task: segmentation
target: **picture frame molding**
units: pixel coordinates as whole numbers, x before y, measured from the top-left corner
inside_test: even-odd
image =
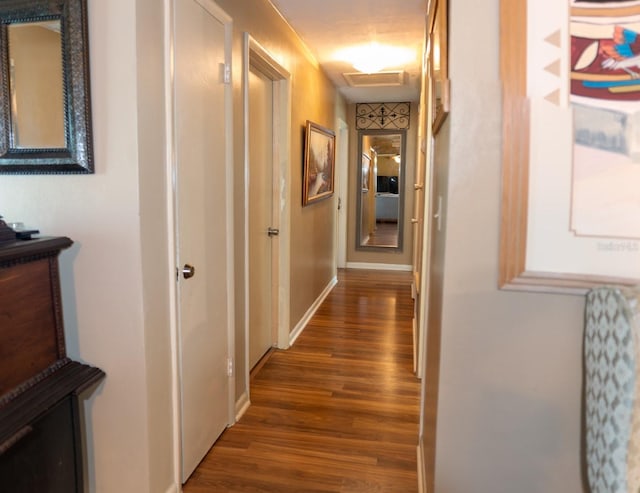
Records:
[[[450,110],[450,85],[448,65],[448,0],[430,0],[427,8],[428,16],[428,55],[427,59],[430,88],[429,89],[432,108],[432,117],[431,124],[433,136],[437,134],[447,117]]]
[[[305,126],[304,153],[303,184],[303,190],[302,205],[306,206],[319,201],[332,197],[334,193],[335,177],[335,131],[314,122],[307,120]],[[330,171],[327,190],[311,194],[312,190],[310,178],[312,174],[310,169],[312,149],[311,150],[312,133],[320,135],[326,138],[328,143],[330,143],[330,151],[327,156],[328,161],[326,164]]]

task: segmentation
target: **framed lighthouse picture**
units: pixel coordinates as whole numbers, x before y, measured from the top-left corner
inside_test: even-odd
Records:
[[[332,196],[334,192],[335,154],[335,133],[331,130],[311,121],[307,121],[305,127],[304,163],[303,178],[303,206]]]

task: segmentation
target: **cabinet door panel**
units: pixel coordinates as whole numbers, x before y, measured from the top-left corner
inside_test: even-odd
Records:
[[[66,397],[32,424],[31,430],[0,456],[0,493],[68,493],[81,491],[79,464],[75,443],[76,428],[73,416],[73,397]]]
[[[53,290],[53,282],[50,271],[50,262],[47,258],[0,269],[0,357],[0,396],[48,367],[60,357],[58,345]]]

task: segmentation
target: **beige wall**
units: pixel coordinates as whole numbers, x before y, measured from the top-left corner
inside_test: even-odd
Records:
[[[356,199],[359,195],[357,188],[357,174],[361,168],[361,161],[358,155],[358,133],[355,127],[355,104],[348,105],[349,143],[349,187],[347,217],[347,263],[356,263],[389,264],[395,265],[412,266],[413,230],[411,220],[413,209],[415,173],[416,162],[418,119],[418,105],[412,103],[410,126],[406,136],[406,154],[405,175],[403,179],[404,206],[403,223],[403,247],[401,252],[388,252],[357,250],[356,245],[355,225],[357,220],[356,215]]]
[[[398,176],[400,169],[400,164],[395,161],[392,157],[386,156],[378,156],[377,169],[377,176]]]
[[[580,469],[583,297],[552,294],[534,294],[499,291],[497,285],[500,206],[501,132],[499,62],[499,0],[480,2],[461,0],[450,3],[450,41],[451,113],[436,141],[436,180],[444,181],[446,231],[435,240],[436,262],[433,267],[429,357],[437,361],[437,344],[441,343],[435,466],[435,493],[584,493]],[[435,388],[429,380],[434,370],[428,361],[427,388]],[[424,409],[426,425],[433,422],[428,409]],[[441,332],[434,329],[440,322]]]
[[[301,207],[302,195],[302,160],[303,151],[302,142],[303,126],[307,118],[335,131],[334,124],[338,116],[346,120],[346,106],[339,107],[340,114],[334,113],[334,100],[340,96],[323,73],[307,64],[300,67],[293,84],[291,171],[291,280],[290,289],[291,295],[290,316],[291,330],[301,320],[311,305],[318,297],[336,274],[334,268],[336,254],[334,248],[336,229],[336,194],[330,198],[305,207]]]

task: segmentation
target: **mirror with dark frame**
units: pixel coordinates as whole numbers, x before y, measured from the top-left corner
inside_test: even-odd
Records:
[[[356,194],[358,198],[356,202],[357,215],[356,228],[356,249],[363,250],[402,251],[404,198],[403,189],[405,162],[406,134],[405,130],[361,130],[358,135],[358,166]]]
[[[0,116],[0,173],[31,174],[94,173],[90,100],[89,65],[86,0],[11,0],[0,2],[0,89],[1,93]]]

